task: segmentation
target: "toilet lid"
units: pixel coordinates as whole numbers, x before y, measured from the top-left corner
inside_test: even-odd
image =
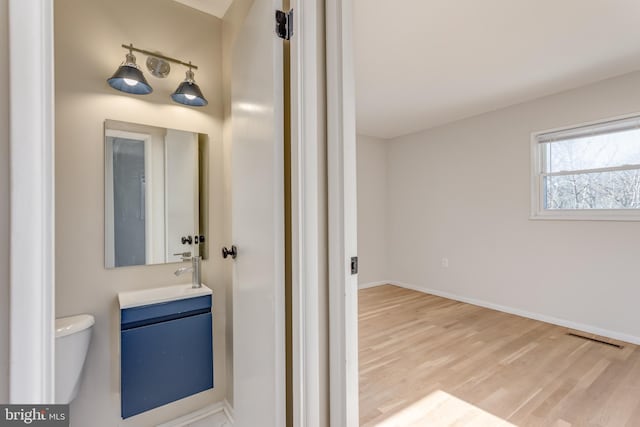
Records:
[[[95,321],[94,316],[87,314],[83,314],[67,317],[57,318],[55,322],[55,337],[60,338],[86,329],[94,325]]]

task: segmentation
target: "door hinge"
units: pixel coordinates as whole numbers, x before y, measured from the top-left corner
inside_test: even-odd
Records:
[[[288,12],[285,12],[280,10],[276,10],[275,16],[276,24],[276,34],[281,38],[285,40],[290,40],[293,35],[293,9]]]

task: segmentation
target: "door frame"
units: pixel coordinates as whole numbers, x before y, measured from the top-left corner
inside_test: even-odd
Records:
[[[358,388],[357,275],[351,274],[350,261],[357,251],[356,154],[355,105],[352,36],[352,0],[291,0],[295,22],[291,48],[292,137],[291,142],[292,174],[292,270],[293,378],[293,426],[315,427],[319,425],[323,408],[321,375],[329,376],[329,425],[355,427],[359,426]],[[328,310],[329,373],[322,365],[318,355],[323,349],[322,332],[325,327],[319,310]],[[328,306],[318,305],[323,291],[321,269],[328,267]],[[326,100],[326,118],[317,110]],[[328,247],[324,245],[322,232],[326,232]],[[325,16],[318,19],[318,11]],[[326,154],[326,163],[320,159]],[[325,69],[317,69],[320,63]]]
[[[11,403],[49,404],[54,402],[55,348],[55,268],[54,137],[53,0],[9,0],[10,133],[11,219],[10,242],[10,359],[9,386]]]
[[[294,35],[290,41],[291,135],[291,273],[292,347],[292,398],[293,414],[292,425],[302,427],[315,427],[320,425],[321,413],[321,376],[320,359],[321,344],[320,335],[321,321],[319,304],[321,291],[320,274],[321,265],[320,252],[321,229],[320,225],[322,204],[320,197],[322,181],[319,157],[324,151],[319,109],[322,101],[321,84],[323,78],[318,68],[319,38],[325,30],[319,25],[317,11],[322,5],[322,0],[291,0],[289,5],[294,11]]]
[[[331,425],[358,426],[357,301],[357,276],[352,276],[348,270],[349,258],[356,254],[355,205],[355,111],[351,30],[351,0],[325,0],[325,29],[319,29],[312,13],[302,13],[303,9],[314,11],[321,0],[307,2],[296,1],[299,42],[295,59],[294,112],[300,125],[292,135],[297,162],[292,184],[296,185],[294,203],[297,223],[294,292],[294,389],[300,392],[294,403],[294,419],[302,421],[301,425],[313,425],[320,411],[320,366],[318,357],[320,323],[316,297],[320,289],[318,273],[321,248],[308,244],[319,237],[319,187],[323,172],[318,167],[318,152],[304,148],[319,135],[318,107],[322,97],[319,92],[318,57],[319,34],[326,33],[327,149],[329,226],[330,400]],[[53,0],[9,0],[11,196],[10,325],[10,402],[15,403],[53,403],[55,388],[55,183],[55,152],[53,28]]]
[[[326,44],[328,177],[329,257],[329,298],[330,426],[358,427],[359,420],[358,322],[358,291],[357,274],[351,273],[351,258],[357,256],[357,208],[355,91],[352,35],[353,21],[351,0],[326,0]]]
[[[109,129],[105,128],[105,183],[104,187],[105,195],[105,212],[112,212],[112,214],[105,214],[105,240],[104,244],[105,256],[105,265],[115,269],[115,224],[113,212],[114,206],[114,190],[113,177],[114,173],[113,150],[113,145],[107,141],[107,138],[124,138],[139,142],[144,144],[144,170],[146,187],[145,194],[145,260],[146,264],[152,264],[150,256],[153,245],[153,235],[152,231],[153,227],[152,203],[153,193],[146,190],[153,187],[154,184],[151,172],[151,164],[152,140],[151,135],[137,132]]]

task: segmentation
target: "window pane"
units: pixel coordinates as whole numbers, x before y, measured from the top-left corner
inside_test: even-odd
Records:
[[[543,172],[549,173],[565,171],[604,168],[635,164],[640,164],[640,128],[625,131],[566,140],[543,144],[545,149],[546,159]]]
[[[629,170],[544,177],[545,209],[640,209],[640,169]]]

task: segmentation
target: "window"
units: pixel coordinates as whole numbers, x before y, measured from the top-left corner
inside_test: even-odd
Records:
[[[566,129],[532,134],[532,218],[573,219],[640,220],[640,116],[636,116]]]

